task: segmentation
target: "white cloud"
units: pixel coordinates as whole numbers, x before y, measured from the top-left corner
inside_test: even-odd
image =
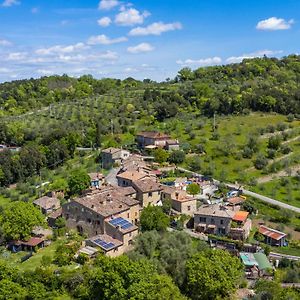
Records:
[[[19,5],[20,3],[19,1],[15,0],[5,0],[2,4],[1,6],[6,7],[10,7],[14,5]]]
[[[9,41],[4,39],[0,39],[0,46],[10,46],[13,44]]]
[[[117,25],[124,26],[131,26],[137,24],[141,24],[143,23],[145,18],[149,16],[150,14],[149,12],[145,11],[142,13],[134,8],[128,8],[130,9],[125,9],[118,14],[117,14],[115,18],[115,22]]]
[[[270,31],[281,30],[286,30],[291,28],[291,26],[294,22],[294,20],[292,19],[288,21],[285,20],[285,19],[274,17],[272,17],[258,22],[255,29],[262,30]]]
[[[101,10],[110,10],[115,7],[119,5],[120,4],[118,0],[101,0],[99,3],[98,9],[99,8]]]
[[[148,43],[142,43],[135,46],[129,47],[128,46],[127,51],[130,53],[135,54],[139,53],[150,52],[154,50],[154,47]]]
[[[50,55],[62,53],[70,53],[89,48],[83,43],[77,43],[77,44],[65,46],[59,45],[53,46],[48,48],[44,48],[38,49],[34,52],[37,54],[42,55]]]
[[[187,59],[183,61],[181,60],[177,60],[176,63],[180,65],[195,65],[206,66],[220,64],[222,61],[223,60],[219,57],[210,57],[212,58],[198,59],[200,60]]]
[[[99,54],[99,56],[98,57],[105,60],[117,60],[119,57],[117,53],[112,51],[106,51],[105,53]]]
[[[25,52],[12,52],[14,53],[9,53],[7,57],[7,60],[12,61],[18,61],[23,60],[27,58],[27,53]]]
[[[271,56],[282,53],[284,52],[282,50],[278,50],[272,51],[274,50],[269,50],[265,49],[267,50],[261,50],[247,54],[244,54],[240,56],[232,56],[226,59],[226,62],[229,63],[238,63],[242,61],[244,59],[249,59],[257,57],[263,57],[264,55],[269,56]]]
[[[87,43],[90,45],[98,45],[96,44],[108,45],[117,43],[126,42],[128,39],[125,37],[121,37],[113,39],[111,39],[105,35],[103,33],[102,35],[94,36],[92,36],[89,38]]]
[[[102,17],[104,18],[101,18],[97,21],[98,25],[104,27],[108,27],[111,23],[111,21],[112,23],[111,18],[107,17]]]
[[[129,33],[129,35],[134,36],[138,36],[155,35],[159,35],[164,32],[182,29],[182,27],[181,23],[177,22],[173,23],[168,23],[166,24],[162,22],[155,22],[146,27],[141,27],[133,28]]]

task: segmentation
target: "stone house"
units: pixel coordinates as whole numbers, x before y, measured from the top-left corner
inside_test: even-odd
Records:
[[[197,231],[211,234],[224,235],[228,235],[230,231],[231,227],[231,222],[235,212],[227,209],[226,207],[216,204],[213,205],[203,205],[195,212],[194,217],[194,226]]]
[[[163,202],[164,201],[168,199],[171,200],[171,205],[172,209],[181,214],[184,214],[193,216],[195,211],[197,210],[197,199],[194,197],[188,194],[185,190],[177,189],[173,187],[167,186],[162,186],[163,188],[162,193],[161,191],[162,197],[161,196]]]
[[[149,204],[154,205],[158,205],[161,200],[161,192],[163,188],[162,188],[161,184],[152,178],[146,178],[135,181],[133,181],[132,184],[133,188],[135,189],[137,193],[136,198],[139,202],[142,208],[143,207],[147,207]]]
[[[136,139],[137,139],[138,147],[142,148],[143,149],[148,147],[146,146],[152,146],[165,148],[167,140],[170,140],[170,136],[167,134],[162,133],[155,131],[145,131],[143,132],[138,133]]]
[[[112,167],[115,164],[121,164],[123,160],[125,160],[130,157],[130,152],[126,150],[111,147],[111,148],[104,149],[101,153],[102,159],[102,166],[104,169],[108,169]]]
[[[138,222],[140,211],[139,202],[130,197],[123,195],[112,187],[105,188],[91,191],[87,194],[63,205],[62,214],[66,219],[67,227],[77,229],[80,233],[84,233],[90,236],[95,236],[99,234],[106,234],[106,228],[105,222],[113,218],[121,217],[129,221],[133,224]]]
[[[155,174],[153,174],[150,172],[146,172],[142,170],[136,170],[138,171],[132,170],[134,171],[127,171],[117,174],[116,179],[117,177],[118,185],[118,186],[123,187],[125,187],[132,186],[134,181],[151,178],[156,178]]]
[[[233,217],[232,220],[231,228],[229,233],[229,237],[233,239],[239,240],[243,240],[247,239],[250,234],[251,229],[252,227],[252,223],[251,219],[248,218],[249,213],[245,211],[237,211]]]
[[[33,202],[34,206],[38,207],[44,215],[45,214],[49,214],[56,210],[60,208],[60,201],[58,198],[54,197],[42,196],[44,197],[39,198],[34,201]]]
[[[178,140],[176,139],[170,139],[166,141],[166,145],[165,146],[166,150],[171,151],[175,150],[179,150],[180,148],[180,144]]]
[[[90,186],[95,188],[99,188],[105,181],[105,176],[103,174],[99,173],[90,173],[88,174],[89,176],[91,181],[90,182]]]

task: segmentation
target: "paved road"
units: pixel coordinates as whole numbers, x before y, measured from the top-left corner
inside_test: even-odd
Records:
[[[284,288],[290,288],[291,287],[296,288],[300,288],[300,283],[281,283],[281,286]]]
[[[116,176],[120,169],[120,167],[118,168],[112,168],[107,175],[106,178],[107,183],[113,185],[113,186],[117,186],[118,184]]]
[[[300,208],[293,206],[287,204],[268,197],[261,195],[257,193],[252,192],[248,190],[242,189],[243,194],[247,195],[260,200],[264,202],[278,206],[295,212],[300,213]],[[191,173],[192,174],[197,176],[201,176],[202,175],[180,167],[178,167],[179,170]],[[227,183],[226,186],[232,188],[237,189],[241,187],[233,184],[231,184]],[[217,184],[220,182],[214,179],[214,183]]]
[[[300,208],[293,206],[287,204],[276,200],[250,191],[242,188],[242,190],[241,188],[243,194],[247,195],[260,200],[267,203],[275,205],[281,207],[285,209],[291,210],[295,212],[300,213]],[[236,185],[232,184],[226,184],[228,187],[238,189],[236,188],[240,188]]]
[[[273,258],[278,259],[286,258],[290,260],[300,261],[300,256],[296,256],[284,254],[272,252],[270,252],[269,257]]]

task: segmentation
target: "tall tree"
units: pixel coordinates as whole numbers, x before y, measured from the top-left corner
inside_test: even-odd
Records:
[[[36,226],[45,224],[45,218],[38,209],[31,204],[25,202],[17,201],[11,203],[4,208],[1,216],[0,217],[0,224],[2,232],[7,240],[13,239],[24,239],[29,238],[33,228]]]

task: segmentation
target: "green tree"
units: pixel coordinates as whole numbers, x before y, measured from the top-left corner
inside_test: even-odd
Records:
[[[159,148],[155,150],[154,151],[154,157],[155,161],[159,163],[163,163],[166,162],[169,156],[169,154],[166,150]]]
[[[282,141],[280,135],[274,135],[276,136],[271,136],[268,141],[268,148],[272,149],[277,150],[280,148],[281,142]]]
[[[210,250],[197,254],[187,261],[187,273],[186,290],[188,295],[193,299],[208,299],[206,300],[224,299],[231,295],[235,290],[242,275],[242,266],[238,258],[231,256],[227,251],[219,250]]]
[[[176,151],[172,151],[169,157],[169,161],[170,163],[179,164],[183,163],[183,162],[185,158],[185,153],[183,151],[179,150],[174,150]]]
[[[169,300],[183,300],[188,298],[183,296],[177,286],[173,283],[171,278],[168,276],[155,274],[157,275],[152,276],[147,280],[143,280],[135,283],[130,286],[129,290],[130,300],[162,300],[160,299]]]
[[[163,212],[162,208],[158,206],[152,206],[150,205],[143,209],[143,210],[140,217],[140,222],[142,231],[156,230],[159,231],[165,231],[169,224],[169,218]]]
[[[27,291],[19,284],[6,279],[0,281],[0,300],[12,300],[21,299],[19,300],[25,299],[27,295]]]
[[[33,228],[36,226],[45,224],[45,218],[38,209],[31,204],[25,202],[17,201],[11,203],[5,207],[1,216],[0,217],[0,223],[1,229],[6,239],[25,239],[30,237]]]
[[[54,257],[54,262],[59,266],[65,266],[69,264],[74,258],[74,256],[78,250],[80,246],[80,242],[74,241],[72,241],[67,244],[63,243],[57,246]]]
[[[68,179],[68,183],[69,189],[71,195],[77,195],[79,194],[90,186],[90,178],[86,171],[82,170],[76,170],[72,172]]]
[[[186,189],[187,192],[192,195],[196,195],[200,193],[200,186],[196,183],[192,183],[188,185]]]
[[[262,154],[258,154],[258,155],[254,161],[255,162],[253,162],[256,169],[261,170],[267,166],[268,165],[268,161],[266,157]]]
[[[62,191],[66,192],[68,189],[68,183],[66,179],[64,178],[59,178],[55,180],[54,181],[50,186],[50,190],[53,191]]]

